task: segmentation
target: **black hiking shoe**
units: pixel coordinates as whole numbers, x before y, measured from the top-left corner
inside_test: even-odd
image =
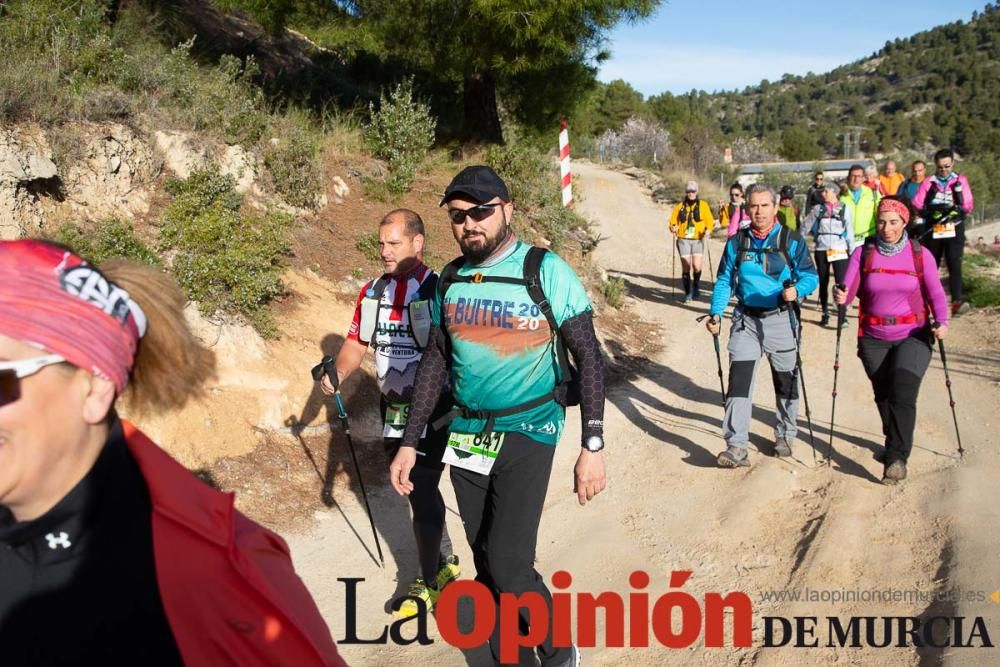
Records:
[[[774,454],[778,457],[789,457],[792,453],[790,444],[786,438],[782,437],[778,437],[775,441],[774,446]]]
[[[830,321],[830,317],[828,313],[824,311],[821,317],[820,326],[825,327],[829,326]]]
[[[744,448],[729,446],[726,450],[720,453],[717,458],[717,462],[720,467],[728,468],[747,467],[750,465],[746,449]]]
[[[896,485],[901,481],[906,479],[907,473],[906,464],[901,461],[895,461],[885,467],[882,480],[882,484],[889,485]]]

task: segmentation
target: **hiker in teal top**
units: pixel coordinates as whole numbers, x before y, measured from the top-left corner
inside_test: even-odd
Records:
[[[480,166],[464,168],[446,189],[443,201],[463,255],[443,268],[431,308],[432,323],[428,343],[418,367],[408,422],[399,451],[390,467],[391,482],[398,493],[409,494],[414,488],[409,476],[416,458],[414,447],[431,416],[435,397],[450,380],[454,400],[449,437],[442,461],[450,465],[453,489],[475,562],[478,581],[490,588],[498,604],[501,594],[538,593],[552,611],[552,597],[534,565],[538,531],[556,445],[564,427],[566,406],[580,404],[582,423],[582,448],[574,469],[574,490],[582,506],[605,488],[603,425],[604,393],[602,360],[586,292],[572,268],[554,253],[519,242],[510,224],[513,209],[506,185],[491,168]],[[551,626],[535,647],[520,647],[515,654],[503,656],[505,664],[557,666],[579,664],[577,647],[554,647]],[[501,663],[498,622],[489,641],[495,662]],[[521,635],[532,623],[526,612],[519,617]]]

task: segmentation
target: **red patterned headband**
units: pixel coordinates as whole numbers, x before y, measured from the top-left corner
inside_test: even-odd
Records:
[[[146,330],[146,316],[125,290],[111,282],[99,271],[71,252],[42,241],[0,241],[0,334],[59,355],[74,365],[111,380],[119,393],[125,388],[133,363],[139,340]]]
[[[894,199],[882,199],[879,205],[878,210],[879,212],[888,211],[896,213],[902,218],[904,224],[908,224],[910,219],[910,211],[904,203]]]

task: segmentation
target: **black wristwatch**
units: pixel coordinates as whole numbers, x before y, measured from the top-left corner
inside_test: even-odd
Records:
[[[583,439],[582,447],[588,451],[594,453],[601,451],[604,447],[604,441],[602,436],[590,436]]]

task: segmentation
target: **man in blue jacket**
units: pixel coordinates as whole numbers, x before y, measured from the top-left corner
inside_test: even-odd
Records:
[[[747,448],[752,407],[752,392],[757,365],[762,355],[767,354],[771,368],[777,406],[774,454],[783,457],[791,455],[791,443],[797,435],[798,389],[794,305],[818,286],[818,276],[806,243],[796,231],[785,228],[775,221],[777,194],[770,185],[753,183],[746,191],[747,206],[752,225],[727,241],[715,284],[707,327],[714,336],[721,330],[721,317],[732,294],[736,296],[737,304],[733,313],[728,349],[730,357],[729,383],[723,427],[727,449],[718,455],[718,464],[723,467],[749,466]],[[784,284],[789,280],[795,283],[786,288]]]

